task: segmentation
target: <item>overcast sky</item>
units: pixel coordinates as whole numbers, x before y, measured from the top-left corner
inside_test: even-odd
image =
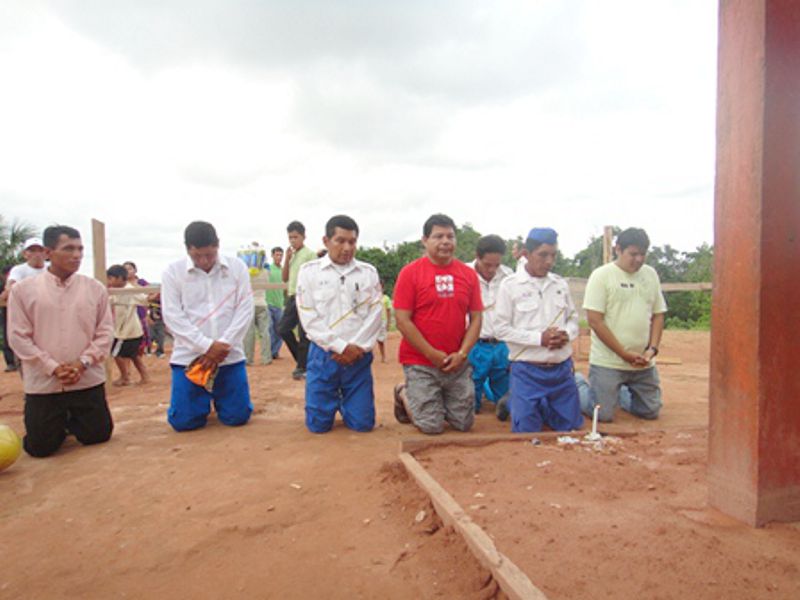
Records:
[[[167,263],[182,254],[182,230],[191,219],[212,221],[228,254],[254,239],[267,246],[286,245],[285,227],[293,218],[305,222],[310,246],[320,247],[324,223],[332,214],[347,213],[359,221],[362,247],[420,238],[422,222],[433,212],[444,212],[482,232],[515,238],[537,225],[557,228],[563,252],[571,256],[606,224],[646,227],[653,243],[689,250],[712,239],[717,21],[715,0],[361,1],[265,0],[2,0],[0,10],[0,214],[42,227],[57,221],[78,227],[89,243],[91,217],[106,222],[108,263],[135,260],[143,276],[157,280]]]

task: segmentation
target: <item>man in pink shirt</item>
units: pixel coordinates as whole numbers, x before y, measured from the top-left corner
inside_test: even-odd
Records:
[[[25,398],[25,428],[24,448],[30,456],[45,457],[57,451],[69,432],[84,444],[102,443],[110,439],[113,426],[105,395],[105,379],[104,360],[109,354],[113,338],[113,326],[107,292],[104,286],[95,280],[77,273],[83,256],[83,247],[79,232],[73,228],[59,225],[46,228],[43,237],[45,253],[51,264],[41,276],[26,279],[16,284],[11,291],[8,311],[10,345],[22,363]]]

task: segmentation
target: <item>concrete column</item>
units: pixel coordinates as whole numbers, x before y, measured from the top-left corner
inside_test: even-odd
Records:
[[[795,0],[721,0],[720,7],[717,142],[717,175],[715,195],[715,264],[712,319],[709,470],[710,504],[756,527],[771,521],[800,521],[800,187],[800,3]]]

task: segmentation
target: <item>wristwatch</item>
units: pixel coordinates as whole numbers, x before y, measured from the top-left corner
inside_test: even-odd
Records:
[[[646,348],[645,351],[646,352],[650,350],[653,352],[653,356],[654,356],[658,355],[659,351],[658,347],[654,346],[651,345]]]
[[[87,370],[92,364],[90,360],[86,358],[81,357],[79,360],[80,364],[81,363],[85,370]]]

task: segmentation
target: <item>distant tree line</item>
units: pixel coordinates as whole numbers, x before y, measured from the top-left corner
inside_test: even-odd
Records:
[[[704,243],[691,252],[682,252],[669,245],[651,247],[647,256],[647,263],[657,270],[662,282],[708,282],[712,281],[713,247]],[[707,292],[688,291],[684,292],[671,292],[666,295],[669,308],[665,326],[675,329],[710,329],[711,294]],[[423,247],[420,241],[398,243],[393,246],[361,248],[358,252],[358,258],[374,265],[383,279],[386,293],[391,296],[397,275],[404,265],[423,255]],[[559,252],[553,271],[565,277],[587,278],[594,269],[602,265],[603,257],[603,236],[592,236],[585,248],[569,259]],[[481,235],[471,224],[466,223],[456,230],[457,244],[456,256],[462,261],[467,262],[474,260],[477,242]],[[514,267],[515,261],[510,253],[514,243],[523,244],[522,238],[506,239],[507,251],[503,259],[504,264]],[[617,227],[613,227],[615,236],[622,230]]]

